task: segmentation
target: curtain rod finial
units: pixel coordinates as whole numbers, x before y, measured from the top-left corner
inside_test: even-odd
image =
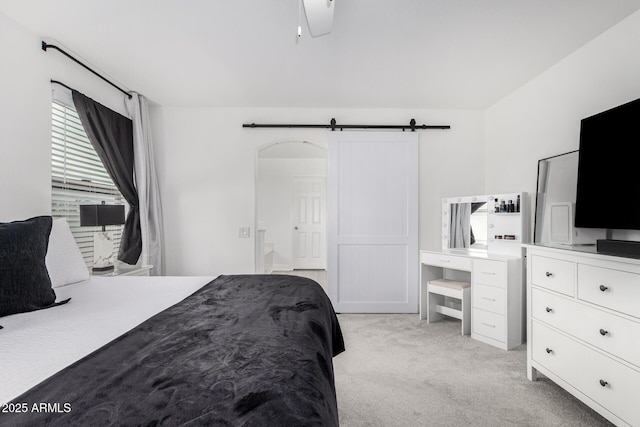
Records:
[[[46,51],[48,46],[46,42],[45,41],[41,41],[41,49],[44,51]]]

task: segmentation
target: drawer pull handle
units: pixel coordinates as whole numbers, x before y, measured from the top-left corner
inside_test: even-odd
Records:
[[[545,309],[547,313],[549,313],[553,311],[552,308],[548,307],[545,308],[547,309]]]
[[[546,348],[546,352],[549,354],[550,354],[554,351],[552,349],[548,348]]]
[[[601,285],[600,284],[599,289],[603,292],[604,292],[608,290],[609,288],[607,286]]]
[[[599,332],[602,336],[606,336],[608,333],[608,331],[603,329],[600,329]]]
[[[494,325],[483,322],[481,323],[485,326],[487,326],[493,328],[497,327]]]
[[[482,297],[483,299],[488,301],[495,302],[496,300],[497,299],[486,297]]]
[[[489,272],[483,271],[482,273],[486,275],[492,275],[492,276],[496,274],[495,272]]]
[[[547,271],[546,274],[545,272],[546,277],[551,277],[553,274],[552,273]]]
[[[605,381],[601,379],[600,381],[599,379],[599,382],[602,387],[606,387],[608,384],[609,383]]]

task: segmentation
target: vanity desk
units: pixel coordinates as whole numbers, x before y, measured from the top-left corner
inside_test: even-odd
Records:
[[[522,344],[525,338],[525,309],[522,246],[527,225],[521,212],[526,212],[526,193],[512,193],[508,194],[447,198],[443,199],[442,214],[442,249],[433,251],[423,250],[420,254],[420,319],[428,319],[427,283],[438,278],[470,283],[471,293],[470,315],[471,319],[471,338],[475,339],[505,350],[511,349]]]
[[[470,249],[449,249],[438,251],[421,251],[420,256],[421,265],[420,276],[420,318],[427,320],[427,302],[426,283],[432,280],[443,278],[471,283],[471,338],[478,340],[505,350],[509,350],[523,343],[524,305],[522,281],[522,259],[516,256],[496,254]]]

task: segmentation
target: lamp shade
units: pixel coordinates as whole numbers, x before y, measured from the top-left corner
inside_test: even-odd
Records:
[[[101,204],[97,205],[80,205],[80,226],[97,226],[120,225],[125,223],[124,205],[112,205]]]

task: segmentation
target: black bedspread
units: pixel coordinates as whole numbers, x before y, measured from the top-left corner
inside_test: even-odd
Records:
[[[333,376],[332,357],[345,350],[336,314],[322,288],[315,282],[301,277],[273,275],[245,275],[241,276],[221,276],[176,305],[162,312],[105,346],[45,381],[12,402],[18,404],[26,403],[27,413],[0,413],[0,425],[20,426],[69,425],[89,426],[106,425],[273,426],[338,425],[338,417]]]

